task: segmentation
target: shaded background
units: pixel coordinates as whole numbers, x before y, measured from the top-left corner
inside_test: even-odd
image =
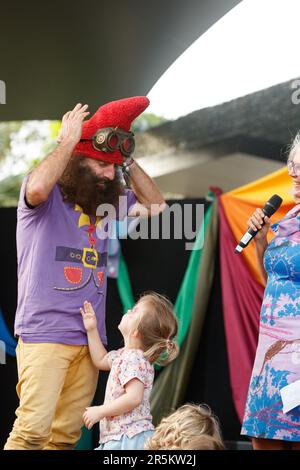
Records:
[[[0,20],[0,54],[1,60],[0,79],[7,83],[7,102],[5,106],[0,107],[0,120],[59,119],[72,106],[79,101],[90,104],[92,114],[101,103],[129,96],[147,94],[152,87],[169,66],[202,34],[229,10],[239,3],[239,0],[150,0],[115,0],[111,2],[100,0],[87,0],[83,3],[70,0],[45,2],[30,0],[23,2],[14,0],[1,3]]]

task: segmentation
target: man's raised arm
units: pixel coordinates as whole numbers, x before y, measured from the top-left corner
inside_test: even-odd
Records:
[[[47,156],[31,173],[26,186],[26,202],[32,206],[36,206],[47,199],[53,188],[62,175],[69,161],[75,146],[79,141],[81,137],[82,127],[82,123],[84,119],[89,113],[87,110],[88,104],[83,105],[79,103],[75,106],[73,110],[68,112],[63,116],[61,129],[57,140],[59,144],[52,153]]]
[[[131,187],[138,201],[129,211],[129,216],[140,216],[144,217],[157,215],[166,208],[166,203],[159,189],[150,176],[134,161],[130,166],[130,171]]]

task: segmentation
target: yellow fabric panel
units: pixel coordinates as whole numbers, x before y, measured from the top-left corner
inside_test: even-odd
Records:
[[[247,220],[257,207],[262,208],[266,202],[272,195],[277,194],[283,198],[283,202],[280,208],[272,217],[272,224],[281,219],[294,205],[293,198],[291,194],[292,184],[291,179],[288,174],[286,166],[283,168],[264,177],[258,180],[238,188],[221,196],[221,199],[228,222],[237,242],[247,230]],[[258,282],[262,282],[257,268],[254,244],[250,243],[248,247],[244,250],[242,255],[245,259],[251,272]],[[270,230],[268,237],[269,242],[272,238],[274,234]],[[234,254],[232,256],[240,256]]]

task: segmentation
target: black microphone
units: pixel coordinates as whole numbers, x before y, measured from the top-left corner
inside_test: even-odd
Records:
[[[268,200],[262,210],[266,216],[270,218],[279,208],[283,201],[281,197],[275,194]],[[243,236],[236,247],[234,251],[236,253],[241,253],[243,250],[250,242],[256,235],[260,229],[256,231],[251,228],[248,229],[248,230]],[[263,219],[262,226],[265,224],[264,217]]]

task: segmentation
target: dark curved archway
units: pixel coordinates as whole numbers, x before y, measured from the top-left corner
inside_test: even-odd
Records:
[[[41,2],[36,0],[2,2],[0,13],[0,79],[6,83],[6,104],[0,104],[0,120],[57,119],[76,102],[80,101],[88,103],[92,112],[102,103],[110,100],[133,95],[146,94],[173,61],[213,24],[241,0],[115,0],[111,2],[100,0],[89,0],[78,2],[72,0]]]

